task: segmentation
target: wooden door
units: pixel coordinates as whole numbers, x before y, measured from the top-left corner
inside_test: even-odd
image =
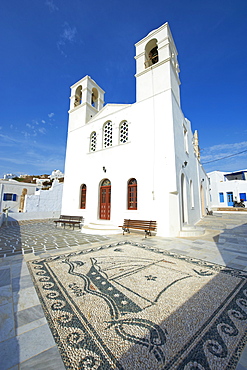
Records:
[[[110,220],[111,201],[111,186],[101,186],[100,191],[100,219]]]

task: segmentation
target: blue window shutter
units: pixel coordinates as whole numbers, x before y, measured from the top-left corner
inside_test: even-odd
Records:
[[[13,201],[16,201],[17,199],[17,195],[15,194],[13,194]]]
[[[246,193],[241,193],[238,195],[240,196],[238,197],[244,201],[246,201]]]
[[[4,193],[3,200],[6,201],[7,199],[7,195],[8,194]]]
[[[220,202],[224,202],[224,194],[223,193],[219,193],[220,201]]]

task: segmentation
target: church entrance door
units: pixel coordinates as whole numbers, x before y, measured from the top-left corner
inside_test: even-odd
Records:
[[[100,190],[100,219],[109,220],[110,220],[111,202],[111,182],[108,180],[104,180],[101,185]]]

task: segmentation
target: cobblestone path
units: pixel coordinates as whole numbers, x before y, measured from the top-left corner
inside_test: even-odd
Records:
[[[31,220],[27,221],[23,221],[19,222],[15,221],[9,221],[3,224],[0,230],[0,258],[3,257],[12,256],[17,254],[36,253],[44,252],[45,251],[77,246],[84,244],[93,243],[107,240],[109,237],[84,234],[79,230],[75,228],[74,230],[68,226],[63,230],[63,227],[55,226],[52,220]]]

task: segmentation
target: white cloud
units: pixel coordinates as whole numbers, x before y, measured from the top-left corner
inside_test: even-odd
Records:
[[[71,28],[67,22],[64,25],[64,30],[62,36],[61,36],[63,40],[66,40],[70,42],[73,42],[75,38],[75,36],[77,32],[76,28],[75,27]]]
[[[46,134],[46,129],[43,127],[41,127],[41,129],[40,127],[38,131],[42,134]]]
[[[77,32],[76,27],[71,27],[66,21],[63,26],[63,32],[60,36],[60,38],[57,43],[57,46],[59,50],[63,56],[67,57],[67,55],[64,51],[64,49],[66,45],[66,43],[72,43],[76,40],[75,39]]]
[[[232,155],[236,154],[245,150],[247,150],[247,141],[246,141],[241,142],[228,144],[220,144],[209,147],[206,148],[202,150],[201,155],[201,162],[203,163],[211,160],[215,160],[219,158],[223,158],[223,157]]]
[[[47,115],[49,116],[47,117],[52,118],[55,114],[54,113],[51,113]]]
[[[35,127],[31,125],[32,124],[27,123],[26,126],[27,127],[31,129],[33,129]]]
[[[40,121],[44,124],[47,122],[44,120]]]
[[[48,7],[51,13],[52,12],[57,11],[59,10],[57,6],[54,4],[53,0],[46,0],[45,5],[48,6]]]
[[[62,145],[54,145],[54,143],[47,144],[47,141],[35,142],[31,139],[34,137],[27,132],[23,132],[24,136],[20,136],[4,135],[0,133],[0,139],[1,143],[0,150],[0,170],[4,173],[20,173],[18,172],[40,174],[46,172],[50,172],[56,168],[63,170],[64,163],[65,147]]]
[[[238,170],[242,168],[246,168],[247,148],[247,140],[242,142],[233,143],[227,144],[220,144],[205,148],[201,152],[201,162],[204,166],[207,172],[212,171],[217,169],[223,171],[231,171]]]

